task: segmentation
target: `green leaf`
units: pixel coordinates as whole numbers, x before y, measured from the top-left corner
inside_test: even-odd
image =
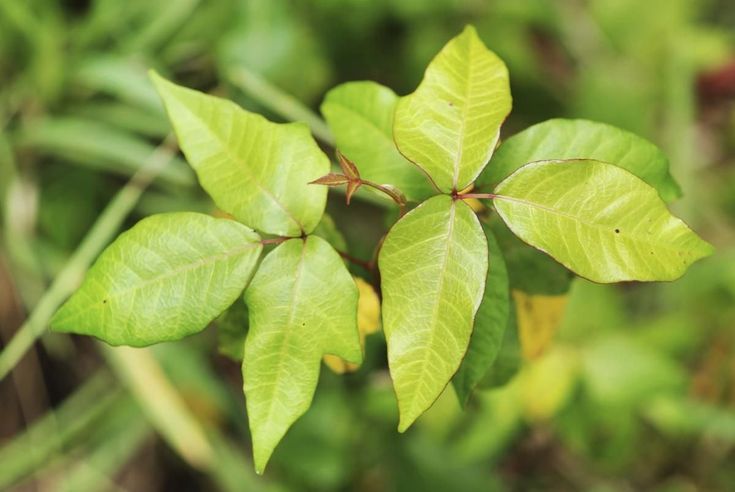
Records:
[[[522,167],[496,188],[495,208],[512,231],[525,242],[547,253],[577,274],[596,282],[673,280],[681,276],[689,265],[712,252],[713,248],[695,234],[679,219],[671,215],[655,189],[622,168],[594,160],[537,161]]]
[[[434,194],[434,190],[424,173],[400,154],[393,140],[393,119],[398,97],[391,89],[370,81],[344,83],[330,90],[321,106],[322,111],[333,133],[339,150],[347,157],[356,164],[363,178],[382,184],[392,184],[401,190],[409,200],[420,201]]]
[[[274,449],[292,424],[309,408],[318,381],[321,359],[324,354],[333,354],[354,363],[361,363],[362,354],[357,325],[358,291],[341,258],[326,241],[316,236],[310,236],[305,239],[291,239],[280,245],[266,256],[245,295],[250,314],[243,366],[244,387],[253,445],[256,471],[262,473]]]
[[[477,388],[485,390],[506,385],[519,371],[522,365],[522,356],[519,335],[519,329],[517,323],[517,311],[515,303],[512,297],[509,300],[509,314],[507,320],[507,326],[504,333],[500,348],[493,364],[478,383]]]
[[[321,219],[326,203],[326,187],[307,184],[328,173],[330,168],[329,160],[313,140],[306,125],[301,123],[275,124],[256,114],[248,112],[231,102],[176,85],[151,72],[151,77],[163,99],[183,151],[196,172],[202,186],[212,197],[219,207],[247,225],[265,233],[294,237],[311,232]]]
[[[491,228],[501,248],[508,272],[510,288],[520,290],[530,294],[558,295],[568,293],[575,275],[551,257],[521,241],[496,214],[492,216],[491,223]]]
[[[337,228],[336,224],[331,216],[325,213],[320,222],[314,230],[312,234],[320,237],[328,242],[335,250],[345,252],[348,250],[347,243],[341,231]]]
[[[219,353],[226,356],[235,361],[242,362],[244,355],[244,345],[249,326],[248,321],[249,315],[247,307],[244,302],[240,301],[235,303],[217,318],[214,324],[217,329],[217,345]]]
[[[500,146],[489,164],[477,180],[476,188],[485,188],[489,190],[517,169],[528,163],[541,160],[589,159],[610,163],[628,170],[656,189],[664,200],[669,202],[681,196],[681,191],[679,186],[670,174],[668,159],[657,147],[648,141],[632,133],[610,125],[586,120],[552,119],[533,126],[511,137]]]
[[[482,224],[489,250],[489,264],[482,301],[476,315],[472,334],[467,352],[458,371],[452,381],[460,403],[465,405],[475,387],[483,378],[495,361],[501,346],[508,321],[510,300],[508,274],[500,247],[488,225]]]
[[[507,69],[501,59],[485,47],[473,27],[469,26],[461,34],[449,42],[428,66],[423,80],[415,92],[401,99],[396,107],[394,133],[395,142],[402,154],[423,169],[443,192],[464,189],[473,182],[491,157],[499,136],[500,127],[512,107]]]
[[[383,298],[383,324],[387,342],[389,365],[399,405],[400,417],[399,431],[403,432],[436,400],[457,370],[468,347],[476,313],[482,299],[488,265],[488,247],[482,228],[473,211],[461,200],[456,201],[444,194],[430,199],[411,211],[395,224],[386,237],[379,256]]]
[[[183,212],[157,215],[144,219],[119,237],[103,252],[88,273],[80,289],[60,308],[51,321],[54,330],[95,336],[112,345],[144,346],[164,341],[176,340],[198,332],[235,301],[249,281],[262,248],[259,236],[248,228],[232,220],[214,218],[196,213]]]

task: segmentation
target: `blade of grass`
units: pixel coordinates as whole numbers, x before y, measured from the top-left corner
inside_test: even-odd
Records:
[[[77,456],[73,456],[59,464],[55,482],[57,486],[54,490],[71,492],[85,490],[124,490],[115,484],[113,479],[138,451],[152,433],[152,428],[148,421],[141,417],[140,409],[131,398],[127,398],[122,405],[116,407],[112,413],[97,430],[92,438],[91,450]]]
[[[323,119],[297,99],[273,85],[259,75],[243,68],[232,70],[226,74],[227,80],[232,84],[272,111],[289,121],[302,121],[308,125],[314,135],[325,143],[333,147],[335,143],[331,132]]]
[[[74,445],[79,438],[87,435],[100,419],[104,419],[108,412],[118,404],[123,394],[117,389],[111,390],[112,381],[108,373],[98,373],[75,393],[64,401],[58,409],[48,413],[30,427],[25,432],[0,449],[0,490],[4,490],[10,485],[35,472],[62,450],[66,450]]]
[[[175,157],[168,137],[165,142],[156,149],[143,164],[141,168],[115,196],[104,210],[74,253],[13,338],[0,354],[0,380],[4,379],[32,345],[44,333],[51,317],[65,299],[77,288],[90,265],[104,247],[109,243],[146,188]]]
[[[107,125],[95,120],[66,116],[49,118],[29,124],[15,135],[14,141],[20,149],[27,149],[38,153],[59,157],[71,163],[124,176],[131,176],[140,169],[141,165],[152,152],[153,148],[146,140],[116,127]],[[175,162],[160,171],[159,184],[174,187],[189,187],[195,183],[195,176],[190,167],[181,159],[174,158]]]
[[[99,346],[108,363],[117,376],[126,386],[137,401],[143,412],[159,433],[180,456],[194,468],[205,470],[211,467],[214,455],[213,450],[205,432],[170,381],[149,349],[137,349],[126,347],[113,347],[100,343]]]

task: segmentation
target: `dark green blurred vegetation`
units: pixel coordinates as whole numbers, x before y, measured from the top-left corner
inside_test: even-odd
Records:
[[[366,363],[359,372],[341,377],[324,370],[313,406],[281,443],[264,478],[253,475],[239,365],[218,354],[217,330],[145,351],[113,350],[87,339],[46,333],[8,377],[0,381],[0,490],[359,490],[471,491],[476,490],[637,490],[682,491],[735,489],[735,5],[729,0],[373,0],[173,0],[162,2],[146,0],[0,0],[0,337],[5,346],[70,258],[107,204],[166,138],[170,129],[145,71],[151,67],[180,83],[224,96],[279,122],[302,110],[278,90],[316,110],[327,89],[343,81],[373,79],[405,94],[413,90],[430,58],[467,23],[474,23],[486,44],[504,59],[511,72],[514,109],[504,129],[506,136],[549,117],[580,117],[607,122],[643,135],[663,148],[686,195],[674,210],[717,248],[717,254],[693,266],[684,279],[668,284],[604,286],[576,280],[560,333],[542,358],[525,364],[507,385],[479,393],[462,412],[450,390],[406,435],[396,434],[397,410],[386,367],[384,343],[379,334],[368,338]],[[180,156],[169,163],[124,217],[128,226],[150,213],[175,210],[214,211]],[[362,200],[346,208],[338,195],[328,207],[355,257],[368,258],[392,214]],[[230,322],[244,319],[244,313],[230,313]]]

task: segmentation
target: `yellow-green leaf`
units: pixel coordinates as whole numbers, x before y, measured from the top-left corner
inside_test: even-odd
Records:
[[[477,218],[468,205],[444,194],[428,200],[404,216],[388,233],[379,255],[383,300],[383,326],[387,341],[389,365],[398,401],[400,413],[399,431],[405,431],[439,396],[457,370],[468,347],[476,313],[482,300],[488,265],[488,249],[484,233]]]
[[[435,192],[426,175],[417,167],[402,156],[398,151],[393,140],[393,121],[395,107],[399,99],[392,90],[375,82],[361,81],[345,83],[336,87],[329,92],[320,107],[335,137],[338,149],[358,166],[362,178],[381,184],[392,184],[402,191],[409,200],[418,201],[429,197]]]
[[[485,47],[473,27],[469,26],[461,34],[450,41],[430,63],[421,83],[414,93],[402,98],[395,109],[394,136],[396,144],[403,155],[423,169],[443,192],[458,191],[471,184],[489,160],[497,143],[500,128],[511,108],[511,99],[507,69],[501,59]]]
[[[316,236],[310,236],[305,239],[291,239],[281,244],[265,257],[245,295],[249,313],[249,331],[246,339],[243,366],[244,389],[252,438],[256,471],[262,473],[274,449],[290,427],[310,406],[318,380],[321,359],[324,354],[333,354],[353,363],[361,363],[362,353],[357,326],[358,291],[341,258],[326,241]]]
[[[60,308],[50,323],[55,331],[92,335],[114,345],[144,346],[164,341],[175,340],[200,331],[238,298],[249,281],[262,249],[260,237],[242,224],[228,219],[216,219],[202,214],[183,212],[155,215],[144,219],[116,239],[100,256],[88,273],[80,289]]]
[[[496,189],[495,208],[512,231],[525,242],[547,253],[579,275],[597,282],[673,280],[681,276],[691,263],[712,253],[713,247],[693,233],[686,224],[671,214],[654,188],[622,168],[595,160],[571,160],[567,161],[545,161],[528,164],[503,181]]]
[[[265,233],[294,237],[311,232],[320,221],[326,204],[327,187],[307,184],[330,172],[329,160],[313,139],[304,123],[275,124],[257,114],[248,112],[232,102],[178,86],[153,73],[151,77],[163,100],[182,149],[202,185],[220,208],[248,226]]]
[[[657,189],[662,198],[668,202],[681,196],[681,190],[669,171],[669,162],[667,157],[652,143],[633,133],[602,123],[579,119],[551,119],[528,128],[503,142],[493,156],[491,161],[477,180],[477,187],[490,189],[521,166],[531,162],[543,160],[592,159],[609,163],[626,169]]]

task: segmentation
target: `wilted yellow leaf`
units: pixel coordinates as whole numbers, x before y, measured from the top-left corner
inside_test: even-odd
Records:
[[[527,365],[523,370],[520,375],[518,384],[525,417],[532,422],[547,420],[555,415],[570,399],[578,374],[579,366],[577,354],[571,349],[560,347],[556,347]]]
[[[531,295],[519,290],[513,290],[512,294],[517,308],[517,321],[523,355],[526,359],[534,359],[541,355],[550,344],[561,323],[566,305],[568,296],[564,295],[551,296],[545,295]]]
[[[365,340],[366,336],[378,331],[380,322],[380,301],[372,285],[361,278],[355,276],[354,278],[359,292],[358,311],[357,320],[360,337],[360,341],[364,352]],[[326,365],[334,372],[338,374],[355,371],[359,366],[355,364],[349,363],[339,357],[327,354],[323,359]]]

